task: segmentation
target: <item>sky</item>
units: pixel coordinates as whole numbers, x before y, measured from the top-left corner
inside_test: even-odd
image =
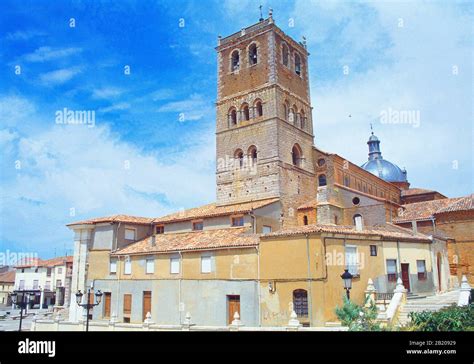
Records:
[[[437,190],[450,197],[473,193],[473,35],[474,12],[470,1],[391,2],[246,0],[166,1],[20,1],[3,0],[0,15],[0,204],[0,252],[33,252],[44,258],[73,253],[73,234],[64,224],[87,218],[117,214],[157,217],[181,209],[212,202],[215,198],[215,155],[216,47],[218,35],[227,36],[258,21],[260,3],[266,18],[271,7],[276,24],[285,32],[299,41],[304,35],[310,55],[309,66],[316,147],[336,153],[359,165],[367,161],[367,143],[371,124],[381,143],[383,157],[406,169],[411,186]],[[67,110],[93,112],[95,117],[82,124],[60,123]]]

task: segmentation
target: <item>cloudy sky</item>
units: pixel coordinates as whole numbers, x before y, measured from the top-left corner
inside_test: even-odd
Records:
[[[314,117],[315,144],[323,150],[337,153],[359,165],[366,161],[370,122],[380,139],[384,157],[407,169],[411,186],[435,189],[451,197],[472,193],[473,179],[473,6],[468,2],[357,2],[220,0],[212,1],[17,1],[5,0],[0,15],[0,142],[2,152],[0,162],[0,251],[35,252],[46,258],[72,251],[72,233],[63,225],[74,220],[119,213],[154,217],[214,200],[215,145],[214,136],[216,85],[216,57],[214,48],[219,34],[225,36],[259,20],[258,4],[263,3],[265,15],[272,6],[277,25],[298,40],[306,37],[310,54],[311,91]],[[94,125],[58,124],[57,114],[65,109],[95,111]],[[410,115],[401,123],[400,115]]]

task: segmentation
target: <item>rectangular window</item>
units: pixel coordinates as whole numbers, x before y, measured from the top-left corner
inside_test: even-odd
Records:
[[[49,290],[48,291],[51,289],[51,285],[50,281],[46,281],[45,284],[45,290]]]
[[[244,226],[244,218],[243,216],[239,216],[237,217],[232,217],[231,222],[233,227]]]
[[[178,257],[174,257],[170,258],[170,273],[173,274],[179,274],[180,272],[180,258]]]
[[[136,231],[137,230],[133,229],[126,228],[125,231],[125,239],[128,240],[136,240]]]
[[[418,280],[426,280],[427,278],[426,269],[426,265],[425,260],[417,260],[417,264]]]
[[[387,259],[386,261],[387,271],[388,281],[391,282],[396,282],[397,280],[397,261],[394,259]]]
[[[164,232],[164,226],[162,225],[158,226],[156,226],[156,234],[163,234]]]
[[[211,261],[211,256],[207,255],[203,255],[202,257],[201,255],[201,273],[210,273],[212,270],[211,264],[212,260]]]
[[[34,280],[33,283],[33,289],[35,290],[39,288],[39,282],[38,280]]]
[[[24,290],[25,286],[25,280],[20,280],[19,285],[19,290]]]
[[[59,267],[58,270],[58,274],[62,274],[62,267]]]
[[[377,246],[375,245],[370,245],[370,255],[373,256],[377,256]]]
[[[193,222],[193,230],[197,231],[202,230],[203,230],[203,221],[195,221],[197,222]]]
[[[47,268],[47,277],[51,277],[52,269],[51,268]]]
[[[110,274],[116,274],[117,270],[117,261],[115,260],[111,260],[110,263]]]
[[[146,261],[146,274],[153,274],[154,272],[154,258],[147,258]]]
[[[346,269],[353,275],[358,275],[359,273],[358,268],[357,247],[350,246],[346,246],[345,249]]]
[[[131,261],[132,260],[128,259],[126,261],[125,259],[124,270],[124,274],[126,275],[130,275],[131,273],[132,268],[131,265]]]
[[[262,233],[265,234],[270,233],[272,232],[272,228],[273,227],[269,226],[264,225],[262,228]]]
[[[56,279],[56,288],[61,287],[62,287],[62,282],[59,278],[57,281]]]

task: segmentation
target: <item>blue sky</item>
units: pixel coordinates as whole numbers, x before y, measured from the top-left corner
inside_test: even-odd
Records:
[[[473,29],[473,7],[467,2],[390,2],[252,1],[248,0],[206,1],[8,1],[3,2],[0,18],[0,143],[2,150],[0,165],[1,212],[0,217],[0,251],[35,252],[46,258],[72,250],[72,233],[63,225],[74,220],[118,213],[155,216],[213,201],[215,194],[215,145],[214,136],[216,85],[216,56],[214,48],[219,34],[225,36],[257,21],[259,17],[258,4],[263,4],[265,15],[272,6],[277,25],[299,41],[305,35],[310,53],[310,73],[316,146],[337,153],[360,165],[367,159],[367,139],[371,122],[380,139],[384,157],[407,169],[411,186],[435,189],[451,197],[472,193],[473,179],[473,79],[472,75]],[[62,109],[95,111],[95,126],[55,124],[55,112]],[[380,114],[409,111],[418,116],[411,123],[381,122]],[[130,74],[123,72],[128,65]]]

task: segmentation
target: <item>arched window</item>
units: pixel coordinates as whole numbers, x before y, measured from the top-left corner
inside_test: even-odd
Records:
[[[235,108],[231,108],[229,111],[230,124],[233,125],[231,126],[237,125],[237,112]]]
[[[297,144],[295,144],[292,149],[292,161],[293,165],[297,166],[301,166],[302,156],[302,151],[299,145]]]
[[[258,55],[257,46],[256,44],[252,44],[249,48],[249,63],[250,65],[254,65],[257,64],[258,60]]]
[[[243,120],[250,120],[250,117],[249,108],[248,104],[244,103],[241,108],[241,114],[243,118]]]
[[[295,53],[295,58],[294,56],[295,62],[295,73],[299,75],[301,75],[301,59],[298,53]]]
[[[308,302],[307,291],[303,289],[298,289],[293,291],[293,308],[298,317],[308,317]]]
[[[285,101],[283,105],[284,120],[289,121],[289,114],[290,110],[289,103],[288,101]]]
[[[263,115],[263,109],[262,102],[259,100],[258,99],[255,103],[255,108],[256,116],[259,117]]]
[[[237,161],[239,166],[242,167],[243,165],[244,158],[244,154],[242,150],[241,149],[237,149],[234,154],[234,157],[236,161]]]
[[[249,147],[248,152],[248,157],[251,158],[253,164],[257,162],[257,150],[256,146],[253,145]]]
[[[308,225],[308,216],[304,215],[303,219],[303,223],[304,225]]]
[[[231,70],[232,72],[238,70],[240,67],[240,57],[239,52],[240,51],[236,50],[232,52],[231,59]]]
[[[289,65],[289,53],[288,46],[284,43],[283,42],[282,49],[282,62],[287,68]]]
[[[300,113],[300,125],[301,129],[305,129],[306,125],[306,119],[305,115],[304,110],[301,110]]]
[[[318,183],[319,187],[326,186],[327,184],[327,182],[326,175],[322,174],[318,176]]]
[[[361,231],[363,227],[363,223],[362,216],[359,214],[357,214],[353,216],[354,224],[356,228],[356,230]]]

